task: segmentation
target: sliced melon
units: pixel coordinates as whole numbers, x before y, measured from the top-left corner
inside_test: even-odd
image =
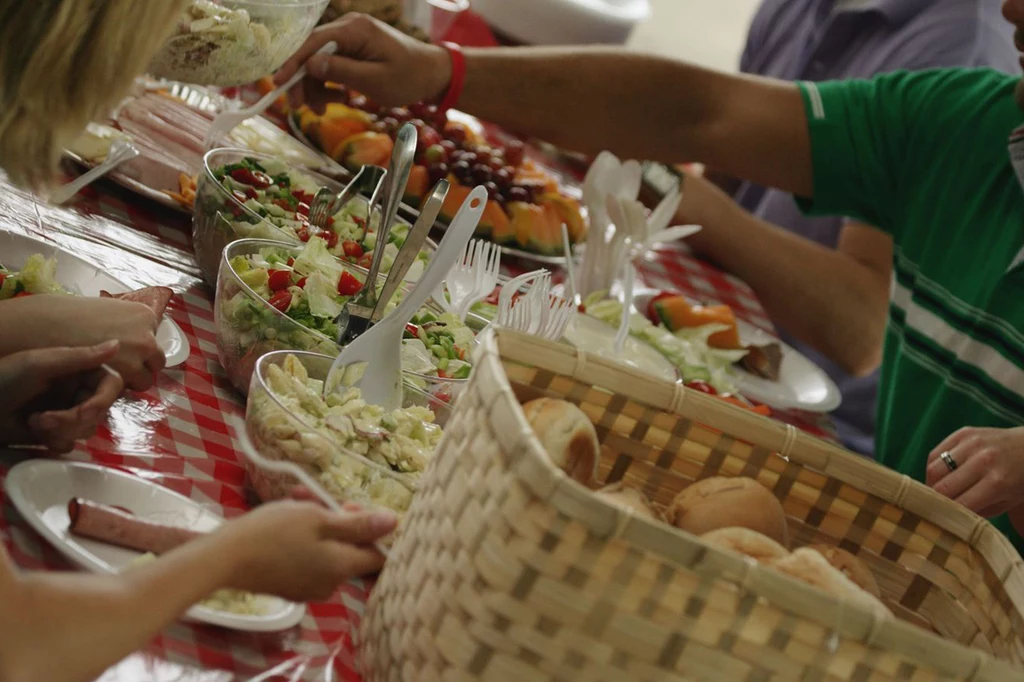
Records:
[[[742,349],[735,315],[731,308],[725,305],[707,306],[692,305],[684,296],[667,296],[654,301],[652,307],[665,327],[674,332],[680,329],[698,327],[711,324],[726,325],[727,329],[712,334],[707,341],[709,346],[722,349]]]
[[[570,243],[574,244],[584,240],[586,232],[586,225],[582,215],[579,202],[558,193],[545,193],[538,198],[538,203],[555,210],[560,219],[568,228]]]
[[[430,181],[428,169],[421,165],[413,165],[406,188],[405,193],[406,202],[418,206],[430,190]]]
[[[363,132],[351,136],[343,141],[330,155],[349,169],[354,170],[366,165],[387,166],[393,149],[393,142],[389,136],[383,133],[369,132]]]

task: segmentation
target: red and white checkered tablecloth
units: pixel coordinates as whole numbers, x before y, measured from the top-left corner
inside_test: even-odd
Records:
[[[176,291],[168,312],[188,337],[192,352],[185,364],[162,372],[155,389],[123,398],[113,407],[108,422],[95,436],[66,457],[117,467],[160,483],[230,518],[251,506],[230,422],[243,416],[244,404],[228,383],[217,360],[211,290],[200,282],[191,249],[189,219],[103,182],[86,191],[70,209],[41,206],[0,180],[0,228],[47,239],[109,269],[111,274],[131,285],[168,285]],[[207,682],[258,678],[262,680],[360,680],[353,661],[353,643],[370,586],[354,580],[326,603],[311,604],[304,620],[294,630],[278,635],[247,634],[182,623],[174,624],[142,650],[113,668],[101,679],[106,682],[176,679]],[[666,249],[643,268],[642,277],[648,286],[684,292],[695,298],[716,300],[732,305],[743,319],[771,329],[757,300],[747,286],[677,249]],[[21,520],[0,490],[0,536],[16,562],[27,569],[68,568],[68,564]],[[777,417],[819,435],[829,436],[828,419],[793,413],[777,413]],[[18,454],[0,452],[0,479],[18,459]]]

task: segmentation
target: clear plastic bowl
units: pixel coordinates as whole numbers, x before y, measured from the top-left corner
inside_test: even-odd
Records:
[[[325,379],[334,359],[330,356],[301,352],[279,351],[262,356],[256,364],[246,409],[246,430],[256,449],[267,459],[290,461],[300,466],[315,479],[322,482],[326,490],[341,503],[353,502],[370,506],[386,507],[402,514],[406,510],[416,488],[419,475],[396,472],[387,467],[379,465],[344,447],[327,431],[318,430],[302,415],[295,412],[276,396],[269,385],[268,376],[269,366],[282,364],[289,355],[296,357],[305,368],[310,378],[321,381]],[[252,487],[261,500],[269,501],[286,497],[297,482],[291,476],[263,471],[247,460],[245,466]],[[405,382],[403,407],[419,406],[429,408],[435,416],[435,421],[443,430],[452,414],[451,406]],[[364,485],[347,487],[331,479],[324,481],[321,463],[329,461],[364,479]]]
[[[230,381],[244,395],[248,391],[256,362],[263,354],[280,350],[308,351],[334,357],[340,353],[341,347],[333,339],[296,321],[272,306],[243,281],[231,265],[231,259],[240,256],[251,256],[266,248],[279,248],[288,251],[293,257],[298,255],[302,247],[276,240],[244,239],[226,245],[222,253],[214,303],[214,319],[216,324],[218,355]],[[445,400],[452,400],[467,383],[468,379],[451,379],[408,372],[409,379],[420,389]],[[365,282],[367,270],[338,259],[339,265],[361,282]],[[481,317],[467,317],[467,326],[477,332],[486,324]],[[377,280],[381,283],[387,278],[381,274]]]
[[[208,284],[215,286],[222,253],[226,245],[236,240],[246,238],[258,238],[295,243],[300,243],[297,237],[268,221],[236,199],[214,176],[213,171],[228,164],[240,162],[244,158],[253,158],[259,160],[272,160],[273,156],[240,149],[223,149],[210,150],[204,157],[203,167],[197,181],[197,192],[193,215],[193,243],[198,263],[203,276]],[[336,192],[341,191],[343,185],[331,179],[303,167],[289,166],[290,170],[309,176],[319,184]]]
[[[330,0],[217,0],[216,4],[229,12],[225,21],[197,17],[196,10],[211,3],[201,0],[192,4],[179,22],[178,30],[168,39],[150,65],[149,72],[156,77],[202,85],[219,86],[234,86],[252,83],[275,71],[298,50],[322,16]]]
[[[197,179],[197,193],[193,213],[193,245],[203,278],[211,286],[215,286],[222,253],[226,245],[238,239],[259,238],[301,244],[301,240],[289,230],[280,228],[237,200],[214,176],[214,171],[225,165],[239,162],[244,158],[252,158],[259,161],[282,160],[277,157],[240,149],[222,148],[209,151],[204,157],[203,168]],[[302,174],[321,186],[338,193],[344,188],[340,182],[308,168],[292,164],[286,164],[290,173]],[[429,252],[437,249],[437,244],[428,238],[422,248]],[[365,197],[356,197],[354,201],[369,203]],[[407,222],[398,220],[395,225],[409,227]]]

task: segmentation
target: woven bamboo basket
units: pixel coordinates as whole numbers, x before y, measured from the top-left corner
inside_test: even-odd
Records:
[[[405,529],[371,596],[361,629],[360,660],[366,682],[487,680],[497,682],[557,681],[796,680],[867,682],[891,680],[1001,682],[1024,681],[1024,564],[1009,542],[987,522],[914,481],[784,425],[737,409],[715,398],[659,381],[567,347],[503,331],[483,336],[473,377],[458,403],[436,457],[405,520]],[[710,547],[692,535],[609,505],[553,467],[526,421],[519,403],[543,395],[577,403],[596,425],[603,447],[601,481],[625,481],[665,505],[691,481],[718,475],[755,477],[784,504],[795,546],[826,542],[856,554],[872,568],[894,618],[883,618],[734,554]]]

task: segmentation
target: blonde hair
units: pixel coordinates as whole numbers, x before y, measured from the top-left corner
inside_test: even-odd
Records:
[[[14,183],[39,189],[52,183],[62,150],[79,135],[88,122],[106,117],[126,94],[135,78],[146,69],[158,49],[170,35],[189,0],[0,0],[0,163]]]

